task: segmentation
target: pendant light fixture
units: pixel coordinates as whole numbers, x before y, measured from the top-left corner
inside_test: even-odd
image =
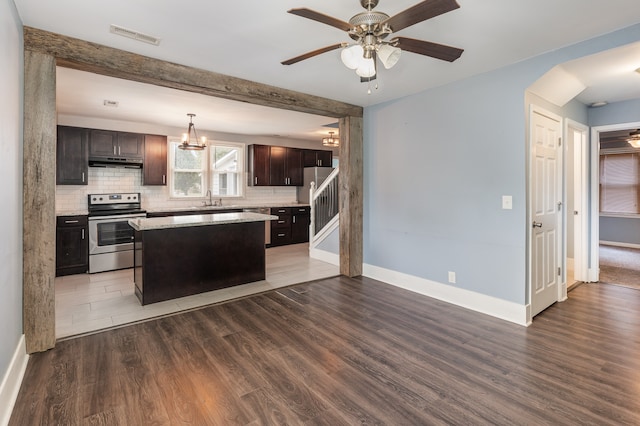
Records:
[[[334,136],[333,136],[335,132],[329,132],[330,136],[322,139],[322,142],[323,146],[332,147],[338,147],[340,141],[338,136],[338,138],[334,138]]]
[[[190,121],[188,127],[187,133],[183,134],[182,139],[182,143],[178,147],[179,149],[186,150],[204,150],[206,147],[206,137],[203,136],[200,140],[200,143],[198,143],[198,138],[195,126],[192,120],[196,115],[192,113],[189,113],[186,115],[190,117]],[[194,142],[192,143],[191,132],[193,131]]]

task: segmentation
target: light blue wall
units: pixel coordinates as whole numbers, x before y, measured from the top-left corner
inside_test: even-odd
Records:
[[[593,127],[615,124],[638,122],[640,121],[640,99],[635,99],[627,101],[614,103],[598,108],[591,108],[589,111],[589,125]]]
[[[636,245],[640,245],[640,218],[600,217],[599,221],[600,227],[600,241],[613,242]]]
[[[318,249],[326,251],[335,254],[339,254],[339,228],[334,229],[317,247]]]
[[[22,94],[23,80],[22,25],[12,0],[0,0],[0,56],[2,63],[0,70],[0,91],[2,98],[0,105],[0,183],[0,197],[3,201],[3,206],[0,210],[0,292],[0,382],[6,373],[23,331],[22,316],[22,151],[21,147],[22,133]]]
[[[527,230],[526,216],[527,177],[526,120],[529,108],[525,96],[526,88],[555,65],[590,54],[640,40],[640,24],[624,30],[538,56],[529,60],[412,96],[366,108],[364,119],[364,261],[368,264],[443,283],[447,283],[447,271],[456,271],[458,287],[520,304],[527,303],[526,273]],[[584,119],[586,112],[572,103],[562,112]],[[501,210],[501,195],[513,195],[513,210]]]

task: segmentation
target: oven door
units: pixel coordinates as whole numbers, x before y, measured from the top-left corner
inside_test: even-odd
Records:
[[[95,254],[110,253],[120,251],[133,250],[134,230],[128,224],[128,219],[135,218],[146,217],[146,214],[128,214],[124,215],[100,216],[88,218],[89,235],[89,255]]]

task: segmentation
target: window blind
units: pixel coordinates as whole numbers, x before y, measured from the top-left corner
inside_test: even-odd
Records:
[[[625,153],[623,154],[611,154],[601,155],[600,160],[600,212],[605,213],[630,214],[639,214],[640,182],[640,156],[636,153]]]

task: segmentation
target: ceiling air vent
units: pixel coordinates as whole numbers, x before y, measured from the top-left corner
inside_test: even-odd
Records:
[[[132,30],[127,29],[116,25],[110,25],[110,31],[111,33],[129,38],[147,43],[154,45],[159,45],[161,39],[155,37]]]

